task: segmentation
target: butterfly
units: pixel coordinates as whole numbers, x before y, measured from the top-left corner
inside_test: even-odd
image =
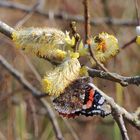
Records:
[[[53,100],[53,104],[55,108],[59,113],[61,115],[64,117],[71,118],[73,118],[80,115],[88,116],[99,115],[102,117],[104,117],[110,114],[111,112],[110,106],[107,103],[104,97],[103,97],[96,88],[95,90],[93,85],[90,81],[92,80],[88,77],[83,77],[76,80],[68,86],[65,90],[63,94]]]

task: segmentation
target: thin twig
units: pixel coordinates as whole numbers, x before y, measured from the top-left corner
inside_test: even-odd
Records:
[[[74,21],[70,23],[70,27],[72,31],[71,30],[72,34],[72,35],[75,39],[75,43],[73,47],[74,51],[76,52],[78,49],[79,44],[78,46],[79,42],[80,44],[80,35],[77,33],[76,28],[76,22]]]
[[[126,85],[126,83],[119,79],[111,73],[108,70],[108,69],[103,66],[96,58],[93,51],[92,50],[91,45],[91,41],[89,37],[89,27],[88,25],[90,24],[89,21],[90,20],[88,16],[89,15],[88,4],[88,0],[83,1],[86,3],[84,3],[85,13],[85,25],[86,41],[87,46],[88,44],[89,52],[94,61],[96,62],[97,66],[98,66],[106,72],[107,72],[109,76],[117,80],[120,80],[120,83],[124,85],[125,83]],[[112,109],[112,115],[114,115],[114,111],[116,115],[117,114],[120,116],[115,116],[116,119],[118,123],[120,130],[121,131],[123,140],[129,140],[125,126],[123,122],[122,114],[123,116],[124,114],[123,115],[121,111],[123,109],[119,107],[121,106],[119,106],[109,97],[107,97],[105,93],[104,93],[94,85],[93,85],[95,90],[100,91],[98,92],[102,94],[101,95],[105,97],[106,100],[110,105]]]
[[[59,140],[63,140],[63,137],[58,124],[56,119],[55,115],[51,109],[50,106],[45,99],[41,98],[41,99],[37,97],[41,94],[42,94],[41,91],[38,90],[31,85],[24,77],[24,76],[15,69],[0,55],[0,64],[6,69],[7,69],[10,74],[16,78],[21,85],[23,85],[26,90],[30,91],[31,94],[45,107],[48,113],[48,117],[49,117],[54,129],[55,134],[57,139]]]
[[[122,26],[136,26],[137,24],[137,20],[131,19],[123,19],[111,18],[105,17],[107,18],[97,18],[93,20],[93,19],[90,20],[90,24],[95,26],[99,25],[103,25],[101,24],[105,23],[109,25]],[[74,21],[82,23],[84,23],[84,17],[80,15],[71,15],[64,12],[59,12],[61,13],[57,12],[59,13],[53,13],[53,16],[55,19],[69,21]],[[26,5],[13,2],[7,1],[0,1],[0,7],[3,7],[13,9],[19,10],[25,12],[30,12],[31,7],[30,7]],[[49,12],[45,12],[39,9],[37,9],[36,8],[35,13],[41,15],[41,16],[45,16],[45,18],[49,18],[50,16]]]
[[[124,49],[128,47],[132,44],[136,42],[136,37],[134,37],[134,38],[122,46],[121,49]]]
[[[89,8],[89,0],[83,0],[84,10],[84,11],[85,25],[84,23],[85,27],[85,43],[86,45],[88,38],[89,40],[90,32],[90,21]]]
[[[97,77],[108,80],[120,83],[120,85],[123,81],[125,84],[124,86],[126,86],[130,84],[136,85],[140,85],[140,76],[134,76],[128,77],[122,76],[116,73],[111,73],[113,76],[114,77],[110,76],[110,73],[100,70],[94,69],[87,67],[88,72],[89,76],[94,77],[92,78]]]
[[[138,4],[137,0],[135,0],[135,6],[136,12],[137,22],[137,26],[140,25],[140,17],[138,9]],[[136,38],[138,37],[134,37],[134,38],[122,46],[121,49],[124,49],[128,47],[132,44],[136,42]]]
[[[122,138],[124,140],[129,140],[128,133],[127,135],[127,130],[124,123],[123,116],[119,114],[116,114],[116,116],[114,116],[114,118],[116,121],[118,125],[121,132]]]

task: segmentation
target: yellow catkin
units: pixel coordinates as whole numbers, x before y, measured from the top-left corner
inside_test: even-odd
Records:
[[[21,29],[17,30],[12,33],[13,40],[16,44],[18,47],[25,48],[25,50],[27,45],[27,47],[30,46],[38,48],[41,47],[48,45],[48,46],[54,48],[52,47],[57,47],[58,49],[59,45],[61,48],[65,42],[65,34],[60,30],[58,30],[54,28],[35,28],[31,27],[29,28]]]
[[[63,93],[65,88],[73,81],[77,79],[79,76],[80,69],[81,67],[79,62],[78,59],[74,58],[66,60],[64,63],[63,63],[55,68],[51,73],[47,74],[46,75],[42,80],[42,84],[44,92],[45,92],[50,95],[54,96],[58,96],[62,93]]]
[[[66,57],[67,44],[68,45],[70,46],[70,44],[68,43],[72,42],[71,38],[70,38],[68,33],[64,33],[60,30],[53,28],[27,28],[23,29],[20,29],[13,32],[12,35],[13,40],[17,48],[20,48],[26,51],[27,52],[32,53],[40,57],[45,58],[51,61],[58,62],[56,63],[61,63]]]
[[[136,39],[137,46],[138,44],[140,47],[140,36],[137,36]]]
[[[92,39],[91,38],[92,42],[91,44],[92,50],[94,51],[95,57],[98,58],[96,59],[102,63],[106,62],[109,59],[113,57],[117,54],[118,54],[119,50],[118,41],[113,35],[109,35],[108,33],[104,33],[104,32],[96,36]],[[96,64],[94,60],[92,60],[91,56],[90,59],[93,66],[97,65]]]

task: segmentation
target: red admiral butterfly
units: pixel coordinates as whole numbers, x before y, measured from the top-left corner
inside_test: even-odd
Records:
[[[93,84],[90,82],[90,78],[88,77],[83,77],[76,80],[64,90],[66,91],[58,97],[53,100],[53,103],[55,108],[59,113],[61,115],[64,117],[70,118],[81,115],[89,116],[98,115],[104,117],[110,114],[111,112],[111,111],[108,104],[107,104],[105,99],[98,91],[93,88]]]

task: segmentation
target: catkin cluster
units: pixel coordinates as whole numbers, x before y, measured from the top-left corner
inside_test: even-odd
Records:
[[[97,64],[95,62],[89,55],[88,49],[84,46],[82,40],[79,44],[77,52],[73,52],[73,47],[75,43],[75,41],[74,37],[70,37],[68,32],[65,33],[60,30],[53,28],[26,28],[24,29],[19,29],[13,32],[12,35],[13,40],[17,48],[20,48],[27,52],[32,53],[41,58],[43,58],[49,61],[54,64],[54,63],[57,64],[54,69],[50,73],[46,73],[46,74],[42,80],[42,85],[44,92],[45,92],[50,95],[57,96],[58,96],[63,93],[66,88],[74,81],[79,78],[81,72],[86,71],[81,69],[80,63],[78,59],[80,55],[84,56],[85,55],[89,56],[89,60],[90,59],[93,67]],[[106,33],[102,33],[94,37],[90,38],[91,42],[91,47],[94,52],[95,56],[97,60],[103,63],[114,56],[119,52],[118,42],[116,38],[113,36]]]

